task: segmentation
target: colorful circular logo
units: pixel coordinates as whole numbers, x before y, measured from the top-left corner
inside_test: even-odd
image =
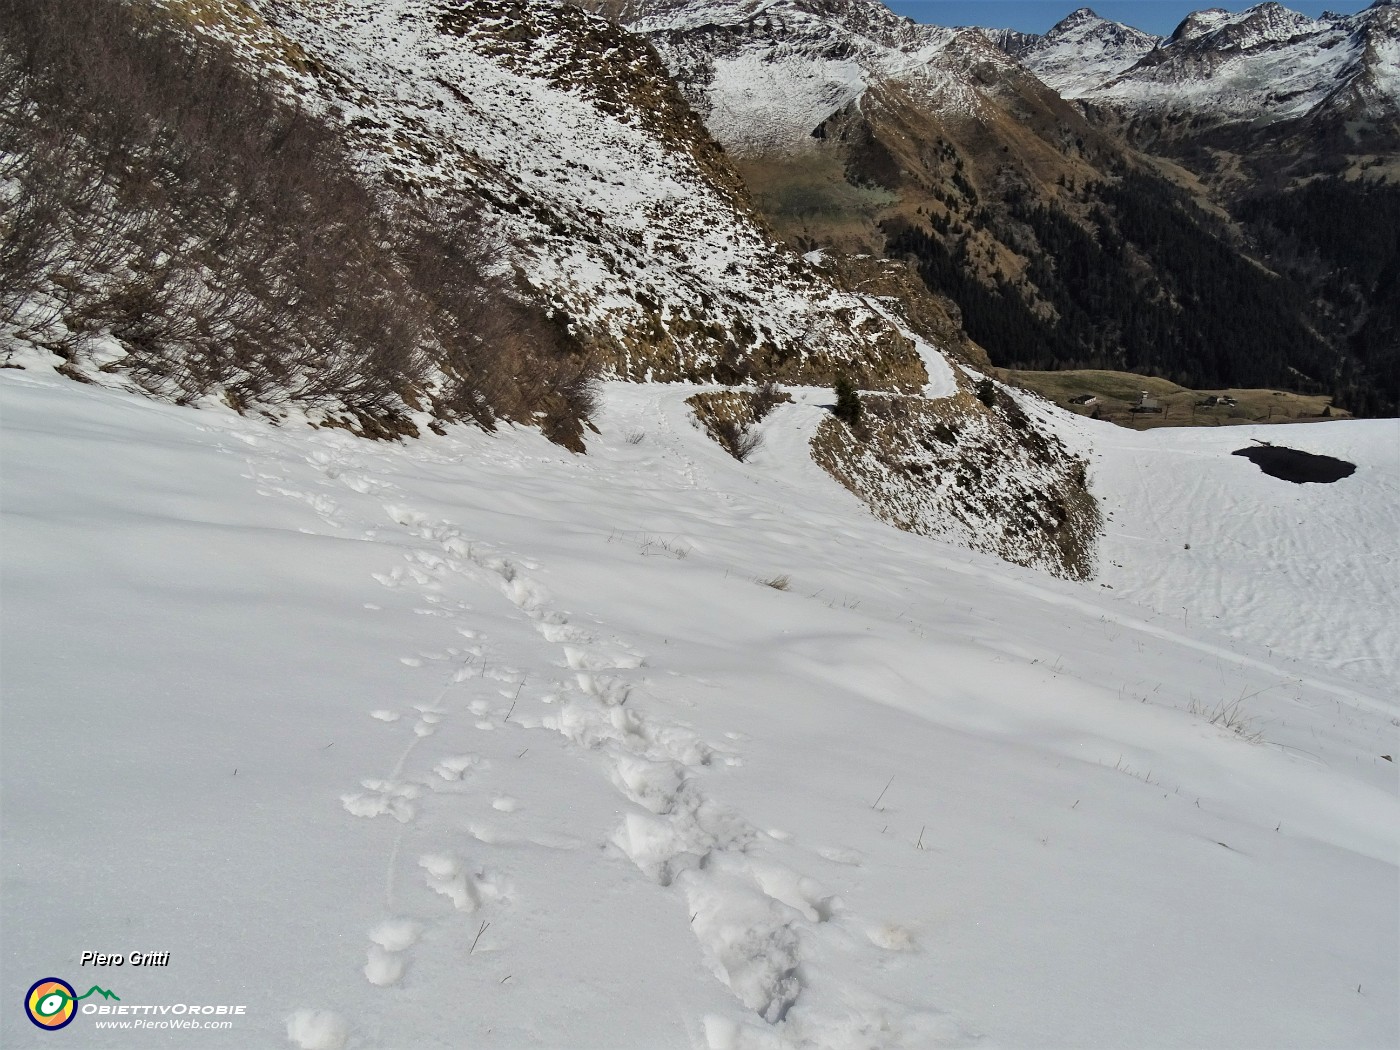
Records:
[[[46,1030],[56,1030],[64,1027],[72,1021],[76,1013],[76,994],[74,988],[66,981],[52,977],[39,980],[32,985],[25,997],[26,1016],[37,1026]]]

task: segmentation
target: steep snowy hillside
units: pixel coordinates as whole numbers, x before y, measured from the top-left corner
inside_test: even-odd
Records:
[[[561,322],[605,356],[614,374],[633,378],[738,378],[750,372],[827,380],[845,369],[875,387],[915,389],[926,381],[913,345],[860,297],[840,290],[767,235],[723,155],[668,82],[665,70],[647,44],[574,7],[537,0],[316,0],[218,0],[226,13],[205,19],[195,28],[238,39],[252,35],[251,54],[344,124],[368,170],[411,195],[465,195],[482,200],[504,236],[503,254],[532,288],[555,304]],[[262,16],[252,31],[238,17],[249,8]]]
[[[883,526],[809,460],[807,445],[831,392],[801,387],[763,423],[767,441],[746,463],[734,462],[693,425],[683,386],[610,384],[591,454],[573,457],[526,428],[491,436],[463,426],[403,446],[162,404],[33,372],[0,372],[3,749],[3,970],[11,995],[47,975],[112,990],[118,1001],[86,1000],[61,1039],[71,1047],[184,1044],[186,1035],[150,1027],[116,1036],[99,1024],[167,1026],[158,1004],[241,1003],[229,1030],[199,1032],[199,1044],[227,1048],[670,1047],[867,1050],[950,1046],[1381,1047],[1397,1041],[1397,655],[1382,639],[1397,618],[1395,422],[1289,427],[1291,443],[1352,456],[1356,474],[1320,489],[1267,480],[1210,434],[1164,430],[1145,437],[1027,407],[1099,456],[1093,479],[1113,513],[1108,542],[1119,564],[1096,582],[1075,585]],[[169,952],[165,967],[79,967],[83,950]],[[0,1043],[18,1048],[44,1041],[17,1007],[0,1016]]]

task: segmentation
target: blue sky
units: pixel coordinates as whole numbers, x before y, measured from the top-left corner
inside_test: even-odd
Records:
[[[1255,4],[1213,0],[1106,0],[1084,4],[1083,0],[884,0],[897,13],[922,22],[944,25],[977,25],[1043,33],[1078,6],[1089,6],[1103,17],[1126,23],[1148,32],[1166,36],[1193,10],[1218,6],[1234,11],[1244,10]],[[1325,10],[1351,14],[1368,6],[1372,0],[1335,0],[1315,2],[1281,0],[1285,6],[1315,18]]]

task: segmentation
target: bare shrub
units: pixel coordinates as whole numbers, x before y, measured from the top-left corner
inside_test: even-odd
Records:
[[[713,440],[738,461],[746,460],[762,443],[762,434],[752,429],[778,404],[792,401],[791,396],[770,381],[753,390],[730,390],[705,392],[694,395],[687,400],[699,422]]]
[[[762,443],[762,435],[731,418],[716,418],[711,425],[711,433],[722,448],[738,461],[745,461]]]
[[[754,422],[760,421],[773,411],[779,404],[792,402],[792,398],[788,393],[780,389],[776,383],[770,379],[757,387],[750,396],[750,404]]]
[[[492,426],[499,417],[539,426],[551,439],[581,450],[584,423],[596,410],[596,365],[535,301],[492,267],[501,250],[472,201],[456,200],[433,206],[374,191],[359,177],[336,128],[291,102],[272,79],[247,72],[228,48],[190,33],[156,5],[105,0],[0,0],[0,322],[52,329],[46,344],[76,363],[94,338],[111,334],[127,349],[121,368],[149,391],[184,402],[219,390],[235,408],[289,402],[347,412],[365,433],[384,436],[415,432],[407,412],[425,406],[438,418]]]

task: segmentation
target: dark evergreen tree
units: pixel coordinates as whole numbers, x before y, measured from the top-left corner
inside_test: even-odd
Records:
[[[833,413],[837,418],[853,429],[859,425],[862,412],[862,407],[858,392],[850,379],[844,375],[835,380],[834,389],[836,400]]]

